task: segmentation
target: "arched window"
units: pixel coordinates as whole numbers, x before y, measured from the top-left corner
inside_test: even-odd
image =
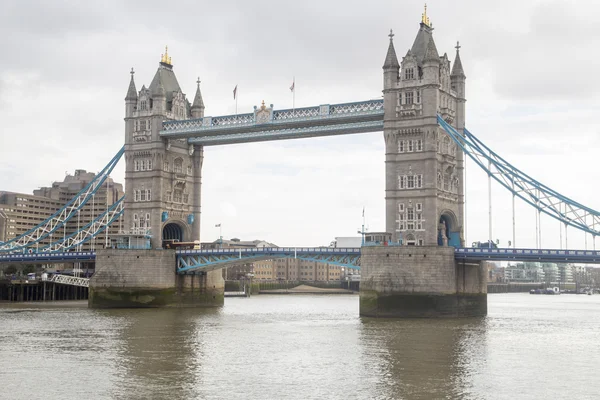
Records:
[[[180,203],[182,202],[182,190],[178,189],[175,189],[173,192],[173,202]]]
[[[450,144],[449,139],[446,135],[443,140],[442,153],[445,154],[449,154],[449,146]]]
[[[177,173],[182,173],[183,169],[183,160],[180,158],[178,158],[174,160],[174,172]]]

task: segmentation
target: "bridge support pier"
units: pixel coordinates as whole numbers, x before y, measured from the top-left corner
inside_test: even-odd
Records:
[[[416,318],[423,317],[470,317],[485,316],[487,312],[487,284],[485,263],[463,263],[455,260],[453,247],[427,247],[405,246],[397,247],[375,246],[361,248],[361,255],[360,315],[368,317]]]
[[[199,307],[222,306],[224,302],[224,281],[219,270],[191,275],[176,275],[176,255],[174,250],[98,250],[96,254],[96,272],[90,280],[88,304],[90,308],[129,308],[152,307]]]

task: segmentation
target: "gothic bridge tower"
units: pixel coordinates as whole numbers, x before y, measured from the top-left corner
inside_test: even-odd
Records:
[[[173,69],[173,65],[166,48],[155,75],[148,88],[144,86],[137,93],[132,70],[130,83],[125,100],[126,107],[125,126],[125,156],[126,164],[125,187],[126,196],[125,205],[125,228],[135,234],[150,233],[152,248],[161,248],[164,240],[192,241],[200,239],[201,181],[201,171],[203,159],[203,150],[201,146],[188,145],[186,140],[167,140],[160,138],[159,134],[164,120],[180,120],[203,117],[204,107],[198,79],[196,95],[191,105],[179,85]]]
[[[360,315],[372,317],[453,317],[482,316],[487,314],[487,272],[484,263],[456,261],[454,247],[463,246],[464,202],[464,154],[437,124],[438,114],[462,133],[465,123],[465,77],[457,44],[454,64],[450,62],[446,53],[440,57],[432,35],[433,29],[425,10],[413,45],[399,63],[394,47],[392,32],[384,66],[384,134],[386,150],[386,230],[397,240],[402,242],[404,246],[370,246],[361,248]]]
[[[447,54],[439,55],[433,36],[433,29],[425,10],[413,45],[399,63],[393,44],[393,33],[390,32],[390,42],[384,65],[384,134],[386,149],[386,231],[392,233],[393,239],[401,241],[405,245],[427,246],[440,245],[460,246],[464,244],[463,229],[464,183],[463,178],[464,154],[449,138],[435,120],[439,114],[462,133],[465,122],[465,75],[462,67],[457,44],[455,60],[452,66]]]

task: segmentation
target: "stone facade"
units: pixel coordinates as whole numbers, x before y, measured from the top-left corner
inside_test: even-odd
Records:
[[[449,245],[460,246],[463,242],[463,211],[464,205],[463,154],[437,123],[438,114],[460,131],[465,127],[465,77],[457,46],[456,57],[451,71],[451,63],[446,54],[439,56],[428,21],[421,24],[413,45],[400,63],[396,56],[391,33],[389,47],[384,66],[384,136],[386,148],[386,231],[392,233],[393,241],[399,241],[409,245]]]
[[[163,239],[174,239],[186,242],[200,240],[201,176],[204,149],[200,146],[188,145],[187,140],[164,140],[159,135],[164,120],[179,120],[203,117],[204,106],[198,85],[194,104],[190,104],[177,82],[170,59],[165,53],[162,58],[157,71],[149,87],[144,87],[137,93],[132,73],[129,89],[125,100],[126,106],[125,129],[125,157],[126,163],[125,186],[126,193],[125,206],[125,227],[134,233],[150,233],[152,248],[160,248],[163,244]]]

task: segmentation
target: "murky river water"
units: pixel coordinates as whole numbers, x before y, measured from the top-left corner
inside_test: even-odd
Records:
[[[83,303],[60,308],[35,305],[0,305],[0,399],[549,399],[600,399],[600,296],[571,295],[551,296],[533,296],[526,294],[489,295],[489,316],[483,319],[447,320],[379,320],[358,318],[358,296],[256,296],[249,299],[228,298],[223,309],[88,310]]]

